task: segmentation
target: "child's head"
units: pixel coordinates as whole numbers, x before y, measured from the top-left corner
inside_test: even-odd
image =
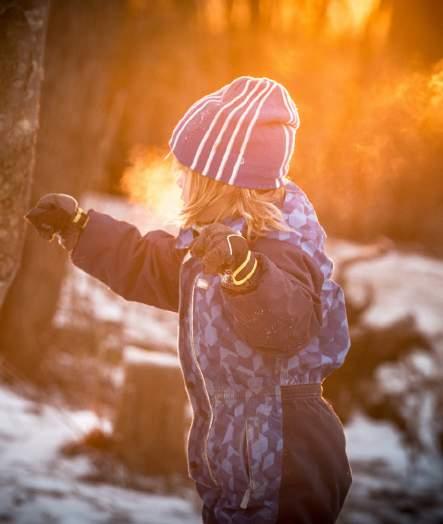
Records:
[[[283,222],[280,207],[283,201],[285,193],[284,187],[269,189],[253,189],[243,188],[218,182],[189,169],[175,161],[175,168],[179,177],[178,183],[182,189],[183,206],[181,212],[181,227],[188,227],[195,224],[200,225],[208,223],[217,222],[229,217],[244,217],[247,225],[246,234],[248,239],[258,236],[269,230],[275,229],[284,230],[288,229]]]
[[[185,203],[182,213],[183,225],[218,221],[228,216],[242,215],[248,224],[248,235],[262,233],[268,229],[284,228],[278,206],[284,196],[284,184],[295,143],[295,134],[299,124],[298,111],[287,91],[281,84],[266,78],[240,77],[213,93],[206,96],[194,103],[178,123],[173,131],[169,144],[179,167],[185,172]]]

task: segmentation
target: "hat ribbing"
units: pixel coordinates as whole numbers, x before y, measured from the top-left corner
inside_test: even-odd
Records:
[[[229,84],[195,102],[180,120],[173,131],[169,143],[170,149],[182,164],[212,179],[232,185],[249,188],[274,188],[282,186],[282,179],[288,172],[289,164],[295,145],[295,135],[300,123],[297,107],[284,86],[271,79],[243,76],[235,79]]]

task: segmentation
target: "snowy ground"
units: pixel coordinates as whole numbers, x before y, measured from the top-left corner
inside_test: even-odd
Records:
[[[145,523],[166,524],[200,522],[198,505],[193,494],[182,498],[167,495],[143,493],[104,484],[92,484],[82,480],[93,466],[87,458],[64,459],[56,452],[62,444],[98,425],[98,421],[92,412],[70,412],[64,408],[42,407],[21,398],[5,388],[0,389],[0,522],[16,522],[21,524],[58,523]],[[399,436],[390,424],[372,422],[358,412],[345,429],[349,454],[354,475],[354,481],[340,522],[344,524],[426,523],[437,524],[443,522],[443,492],[443,463],[433,450],[433,443],[429,442],[427,454],[422,456],[412,470],[407,450],[401,445]],[[439,357],[433,360],[419,350],[410,357],[409,365],[414,365],[425,374],[442,373],[443,335],[443,296],[442,292],[443,262],[419,255],[401,253],[395,249],[374,262],[363,262],[353,267],[348,274],[352,296],[359,299],[367,281],[375,287],[376,303],[368,312],[364,320],[369,323],[383,325],[407,313],[413,313],[424,332],[431,336]],[[162,347],[173,354],[176,343],[177,315],[126,302],[80,271],[71,266],[63,289],[56,324],[62,325],[72,321],[73,309],[81,302],[90,321],[109,320],[122,324],[128,345],[155,348]],[[143,208],[124,205],[120,199],[103,199],[91,196],[83,204],[137,224],[142,232],[162,226],[148,217]],[[380,387],[401,389],[408,387],[400,366],[385,366],[379,373]],[[328,238],[328,252],[336,261],[365,249],[357,244]],[[424,403],[422,413],[423,439],[428,438],[429,417],[433,416]],[[421,500],[424,508],[417,514],[417,497]],[[389,499],[396,488],[399,497]],[[413,508],[408,506],[408,500],[415,500]]]
[[[101,523],[112,524],[171,524],[198,523],[200,519],[192,492],[186,499],[158,494],[143,493],[110,485],[86,482],[81,479],[93,471],[93,466],[88,458],[80,457],[65,459],[58,452],[60,445],[77,438],[100,423],[92,412],[74,412],[49,406],[44,407],[29,400],[25,400],[5,388],[0,388],[0,523],[12,522],[18,524],[97,524]]]
[[[410,253],[403,253],[395,248],[375,260],[361,261],[354,265],[347,274],[347,279],[349,283],[349,290],[354,297],[360,298],[364,291],[365,284],[369,283],[374,286],[376,294],[376,302],[364,319],[370,325],[386,325],[408,313],[412,313],[416,319],[420,328],[426,333],[436,338],[443,338],[443,318],[442,314],[443,298],[442,288],[443,276],[443,268],[442,261],[418,254]],[[337,262],[369,249],[358,244],[336,239],[327,240],[327,250],[331,257]]]

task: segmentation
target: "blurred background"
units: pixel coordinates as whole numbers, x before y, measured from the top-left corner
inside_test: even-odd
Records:
[[[57,242],[46,243],[25,225],[23,214],[46,192],[62,192],[74,195],[86,209],[93,208],[136,224],[143,233],[156,227],[176,231],[175,219],[179,203],[174,177],[163,158],[173,126],[194,101],[240,75],[265,76],[284,83],[298,106],[301,120],[289,177],[307,193],[328,236],[327,250],[334,263],[334,277],[344,288],[353,345],[343,366],[326,379],[324,390],[344,424],[354,481],[339,521],[344,524],[443,523],[443,36],[443,3],[432,0],[51,0],[5,0],[0,3],[0,363],[0,521],[25,523],[52,522],[147,522],[158,523],[199,522],[199,501],[186,474],[184,447],[190,415],[176,358],[177,315],[124,301],[73,266]]]

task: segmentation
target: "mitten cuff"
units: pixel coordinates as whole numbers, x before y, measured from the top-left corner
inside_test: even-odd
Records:
[[[78,207],[75,215],[73,219],[72,218],[72,223],[73,225],[81,230],[83,230],[86,226],[89,220],[89,218],[88,213],[84,211],[81,207]]]
[[[260,264],[254,253],[249,249],[245,260],[234,270],[225,272],[222,276],[221,285],[226,289],[228,289],[234,292],[242,292],[252,290],[257,286],[260,276]]]
[[[71,222],[62,232],[58,234],[59,244],[65,249],[70,252],[74,249],[82,232],[88,223],[89,221],[89,214],[79,207],[78,208],[75,215]]]

